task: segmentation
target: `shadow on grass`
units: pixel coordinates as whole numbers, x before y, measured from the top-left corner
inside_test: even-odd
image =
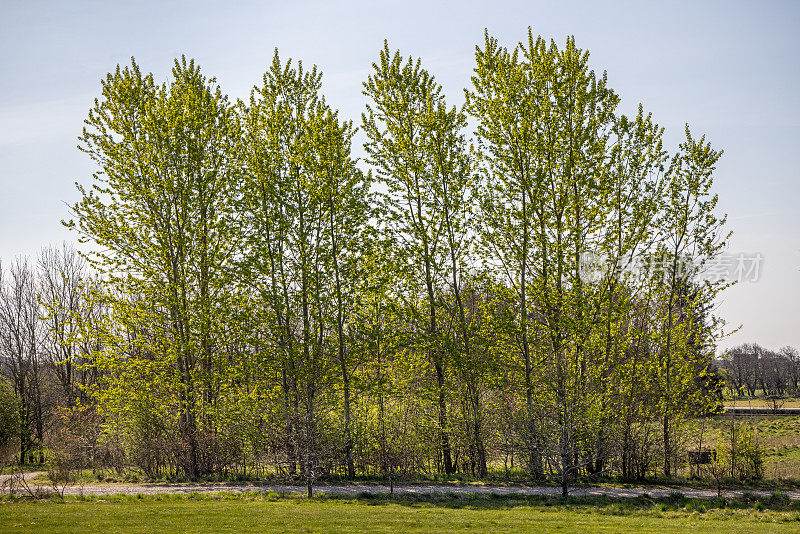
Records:
[[[667,496],[655,498],[645,495],[631,498],[602,496],[572,496],[565,499],[559,496],[549,495],[523,496],[519,495],[473,494],[468,495],[458,494],[399,495],[392,497],[385,494],[374,494],[363,492],[350,499],[333,496],[324,496],[315,499],[324,500],[349,500],[363,504],[382,505],[391,503],[411,507],[430,506],[450,508],[493,509],[500,509],[525,506],[530,507],[564,509],[606,510],[623,514],[656,509],[660,511],[678,510],[703,512],[714,509],[747,510],[800,511],[800,501],[792,501],[784,493],[776,492],[766,498],[746,493],[740,497],[704,498],[690,498],[679,492],[674,492]]]

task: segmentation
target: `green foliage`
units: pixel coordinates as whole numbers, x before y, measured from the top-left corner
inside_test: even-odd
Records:
[[[156,85],[151,75],[143,75],[134,60],[130,67],[119,68],[102,82],[103,94],[89,114],[79,147],[99,165],[92,188],[79,187],[82,198],[73,208],[77,220],[67,224],[77,229],[82,240],[96,244],[89,258],[95,268],[106,276],[112,324],[106,349],[98,355],[96,364],[105,376],[96,392],[98,403],[123,439],[169,439],[163,430],[178,427],[176,452],[186,450],[176,462],[190,476],[205,470],[202,438],[214,419],[213,401],[225,386],[226,359],[220,359],[217,349],[227,342],[225,325],[236,304],[236,295],[230,291],[230,265],[237,252],[239,239],[235,229],[234,203],[238,195],[238,155],[234,141],[238,125],[234,111],[212,79],[207,79],[193,63],[176,59],[170,84]]]
[[[105,282],[91,297],[108,307],[105,317],[82,322],[83,332],[70,337],[97,341],[86,366],[96,371],[98,380],[83,390],[103,418],[103,439],[124,451],[120,469],[132,463],[147,476],[201,476],[270,468],[277,475],[313,480],[339,470],[347,475],[487,474],[491,467],[558,479],[565,493],[576,476],[617,473],[626,478],[644,478],[661,459],[667,475],[678,456],[676,435],[686,419],[712,412],[718,404],[716,377],[710,367],[718,325],[709,308],[722,284],[699,283],[697,273],[722,247],[725,217],[717,217],[712,175],[721,153],[688,132],[672,157],[662,146],[663,129],[640,106],[634,118],[617,113],[620,97],[589,66],[589,55],[570,37],[562,48],[529,32],[528,39],[509,50],[488,34],[476,51],[474,76],[463,107],[447,105],[440,85],[421,63],[384,45],[362,89],[369,102],[361,119],[366,157],[362,166],[351,153],[357,129],[324,100],[321,71],[275,56],[247,101],[233,104],[192,61],[176,60],[170,81],[159,85],[134,62],[108,75],[86,123],[80,147],[98,165],[92,186],[83,188],[70,225],[94,250],[88,257]],[[741,452],[748,477],[760,470],[756,457]],[[752,450],[754,441],[737,440],[738,451]],[[594,255],[599,269],[587,268],[587,257]]]
[[[19,402],[11,387],[7,382],[0,380],[0,447],[5,446],[8,442],[19,434]]]

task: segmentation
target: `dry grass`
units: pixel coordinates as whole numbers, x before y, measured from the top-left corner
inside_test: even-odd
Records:
[[[720,415],[709,420],[709,433],[704,439],[705,444],[713,446],[721,430],[732,421],[739,424],[751,426],[755,431],[760,446],[764,453],[765,478],[778,481],[800,481],[800,417],[781,415],[758,415],[738,416]],[[794,398],[792,402],[800,402]]]
[[[742,407],[765,408],[773,408],[773,401],[760,398],[746,398],[744,399],[739,399],[725,400],[723,404],[727,407]],[[784,399],[778,402],[778,407],[791,408],[800,408],[800,399],[794,398],[789,399]]]

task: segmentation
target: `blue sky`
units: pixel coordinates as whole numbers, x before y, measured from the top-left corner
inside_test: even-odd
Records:
[[[735,285],[720,298],[717,313],[729,322],[728,329],[742,325],[741,330],[721,342],[722,347],[754,341],[775,349],[788,344],[800,347],[800,4],[796,2],[619,2],[608,5],[592,2],[209,2],[199,1],[121,2],[99,1],[45,2],[0,0],[0,259],[6,262],[19,255],[35,255],[42,246],[75,238],[59,225],[77,196],[73,182],[89,183],[92,168],[87,158],[75,148],[82,123],[106,73],[135,56],[141,68],[165,80],[174,58],[183,54],[196,59],[206,74],[215,76],[229,96],[244,98],[266,69],[277,46],[283,56],[318,65],[324,71],[323,90],[331,104],[340,109],[343,116],[358,121],[364,102],[360,87],[384,39],[404,53],[419,56],[444,87],[453,104],[460,103],[472,70],[474,46],[482,41],[484,28],[509,47],[525,37],[529,25],[535,32],[560,43],[573,34],[579,46],[589,50],[594,70],[607,70],[610,84],[622,97],[622,110],[633,113],[640,101],[666,129],[667,147],[675,149],[687,121],[697,134],[706,134],[715,147],[726,150],[715,175],[721,210],[729,214],[729,226],[734,232],[729,252],[763,254],[759,281]]]

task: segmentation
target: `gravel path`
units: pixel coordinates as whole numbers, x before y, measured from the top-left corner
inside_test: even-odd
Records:
[[[23,474],[23,478],[27,481],[35,477],[44,473],[43,471],[37,471],[33,472],[28,472]],[[13,473],[9,474],[0,475],[0,485],[1,485],[16,474]]]
[[[194,492],[209,493],[224,491],[232,492],[269,491],[305,494],[305,486],[299,485],[277,484],[262,485],[252,484],[223,484],[201,483],[173,484],[131,484],[116,483],[69,486],[65,491],[66,495],[159,494],[169,493],[176,494],[186,494]],[[560,495],[561,491],[559,487],[549,486],[504,486],[482,485],[426,484],[401,484],[394,487],[395,494],[403,495],[454,494],[476,494],[519,495],[525,496],[536,495]],[[570,488],[570,496],[606,496],[618,498],[632,498],[646,494],[652,497],[664,497],[674,492],[679,492],[690,498],[712,498],[717,496],[716,490],[660,487],[635,487],[629,488],[586,486]],[[372,484],[341,484],[327,485],[321,484],[314,487],[315,494],[330,494],[348,497],[353,497],[363,492],[378,494],[388,494],[390,490],[388,485]],[[724,491],[724,495],[728,497],[741,495],[746,492],[761,497],[767,497],[773,492],[769,490],[753,490],[736,489]],[[793,500],[800,500],[800,491],[793,490],[782,492]],[[29,479],[40,473],[30,473],[25,477]]]
[[[225,491],[239,493],[253,491],[288,493],[305,495],[306,489],[304,485],[275,484],[259,485],[255,484],[189,483],[176,484],[162,483],[139,484],[112,483],[108,484],[74,485],[65,489],[65,495],[170,494],[209,493]],[[459,495],[474,494],[519,495],[523,496],[540,495],[560,495],[561,491],[560,487],[550,486],[516,486],[449,484],[400,484],[394,486],[395,493],[401,495],[455,494]],[[712,498],[717,496],[716,490],[660,487],[634,487],[628,488],[589,486],[578,486],[570,489],[570,496],[606,496],[618,498],[633,498],[646,494],[652,497],[665,497],[674,492],[679,492],[690,498]],[[353,497],[364,492],[375,494],[387,494],[391,491],[388,485],[376,484],[319,484],[314,487],[315,494],[329,494],[347,497]],[[761,497],[768,497],[773,491],[763,490],[730,489],[723,492],[726,497],[740,496],[746,492]],[[39,485],[31,479],[43,473],[42,471],[25,473],[24,477],[32,489]],[[783,491],[791,500],[800,500],[800,490]],[[0,486],[13,475],[0,475]]]

